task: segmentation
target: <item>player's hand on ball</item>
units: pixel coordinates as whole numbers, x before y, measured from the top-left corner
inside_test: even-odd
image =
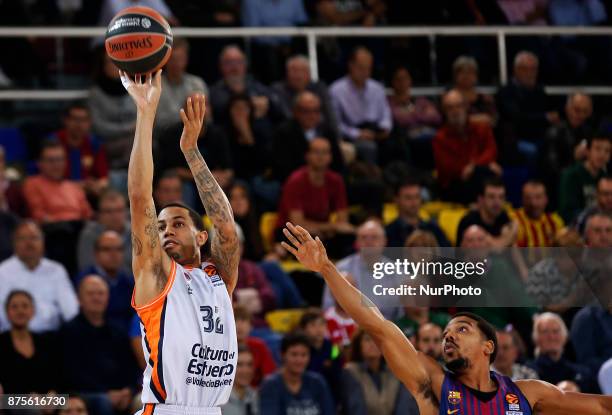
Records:
[[[154,114],[158,105],[161,93],[161,68],[154,75],[150,73],[146,75],[135,74],[133,78],[125,72],[119,71],[122,84],[134,101],[138,109],[138,110],[151,112]]]
[[[200,94],[195,94],[187,98],[185,108],[180,110],[180,116],[183,123],[183,130],[180,141],[180,146],[183,151],[193,149],[197,147],[197,142],[203,127],[206,111],[206,103],[204,95]]]
[[[307,268],[315,272],[320,272],[329,261],[327,255],[325,248],[318,236],[314,240],[309,232],[300,226],[296,226],[287,221],[287,227],[282,230],[284,234],[291,244],[291,245],[284,241],[280,243],[285,249],[291,253]]]

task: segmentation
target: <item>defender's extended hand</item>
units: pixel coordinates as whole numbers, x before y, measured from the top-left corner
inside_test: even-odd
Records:
[[[325,248],[319,237],[313,239],[309,232],[300,226],[295,226],[288,221],[283,231],[284,234],[293,246],[283,241],[281,244],[285,249],[291,253],[307,268],[315,272],[320,272],[329,261]]]
[[[203,126],[206,112],[206,103],[204,95],[200,94],[195,94],[187,98],[185,108],[180,110],[180,116],[183,123],[183,129],[180,141],[180,147],[182,151],[184,151],[197,148],[197,142]]]
[[[120,76],[122,84],[134,101],[139,111],[145,111],[155,113],[158,105],[161,93],[161,68],[154,75],[148,74],[143,79],[143,76],[139,74],[135,75],[133,80],[126,72],[120,71]]]

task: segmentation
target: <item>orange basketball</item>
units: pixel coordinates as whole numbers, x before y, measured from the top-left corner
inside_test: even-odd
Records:
[[[105,44],[106,52],[117,67],[130,74],[143,74],[155,71],[160,68],[166,63],[170,56],[172,48],[173,36],[169,25],[165,18],[156,11],[147,7],[130,7],[122,10],[112,19],[108,26],[105,37]]]

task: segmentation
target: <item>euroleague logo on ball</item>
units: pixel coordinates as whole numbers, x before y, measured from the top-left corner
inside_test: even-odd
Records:
[[[141,26],[146,29],[150,28],[151,26],[151,21],[147,18],[142,18],[141,21]]]

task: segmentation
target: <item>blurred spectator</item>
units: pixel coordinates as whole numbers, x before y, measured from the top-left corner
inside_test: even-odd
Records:
[[[446,120],[444,125],[439,129],[433,141],[433,150],[438,179],[443,197],[449,200],[466,204],[474,200],[474,189],[478,189],[484,179],[493,176],[501,176],[503,168],[496,162],[497,156],[497,148],[491,127],[487,124],[471,122],[468,117],[466,102],[462,94],[456,90],[451,90],[442,97],[442,105]]]
[[[518,226],[516,222],[510,219],[505,209],[505,186],[499,179],[491,179],[484,182],[478,197],[476,209],[470,210],[461,220],[458,226],[457,235],[457,246],[461,245],[464,231],[470,226],[475,224],[481,227],[489,234],[488,238],[492,246],[499,247],[507,247],[513,245],[517,239]]]
[[[612,246],[612,218],[608,213],[598,212],[589,217],[586,222],[584,236],[585,245],[590,248],[595,248],[601,251],[603,251]],[[607,254],[604,258],[608,258]]]
[[[598,380],[600,388],[603,394],[608,395],[612,395],[612,358],[603,364],[598,374]]]
[[[605,175],[598,180],[596,190],[596,204],[592,206],[585,208],[576,219],[576,229],[582,234],[584,235],[585,225],[590,216],[599,213],[612,214],[612,176]]]
[[[187,98],[193,94],[199,93],[208,95],[208,89],[206,84],[203,79],[195,75],[186,72],[189,61],[189,54],[190,50],[189,43],[185,38],[173,38],[172,52],[163,72],[162,85],[163,94],[161,94],[158,106],[157,115],[156,129],[163,129],[173,124],[182,122],[178,113],[185,105]],[[178,147],[178,141],[175,136],[176,144]]]
[[[509,24],[514,25],[547,25],[547,9],[549,0],[496,0],[499,7],[504,13]]]
[[[77,395],[72,394],[68,398],[67,407],[58,411],[58,415],[88,415],[88,411],[87,406],[83,398]]]
[[[321,25],[348,26],[373,26],[378,22],[385,20],[386,5],[384,1],[380,0],[370,0],[366,1],[352,0],[317,0],[316,5],[317,19],[317,23]]]
[[[109,298],[109,287],[100,276],[91,275],[84,278],[79,285],[80,314],[64,325],[60,332],[63,372],[66,390],[75,391],[83,396],[94,414],[111,415],[117,411],[121,412],[128,409],[132,398],[132,392],[130,388],[135,387],[137,375],[137,366],[133,356],[127,334],[115,326],[106,321],[105,316]],[[90,356],[97,356],[93,360]]]
[[[245,238],[243,246],[243,257],[252,261],[260,261],[264,255],[264,248],[259,226],[258,214],[253,202],[248,185],[241,181],[235,181],[228,190],[228,198],[234,215],[234,219],[242,230]]]
[[[354,320],[351,318],[337,302],[335,298],[332,298],[333,305],[325,310],[324,316],[327,324],[328,334],[333,345],[339,348],[343,351],[350,346],[351,340],[358,327]],[[356,287],[358,286],[357,280],[353,276],[343,272],[343,276],[348,279],[351,284]]]
[[[11,176],[6,166],[5,149],[0,144],[0,212],[11,212],[16,215],[22,217],[26,217],[28,213],[26,204],[21,185],[10,177]]]
[[[170,22],[168,23],[174,24],[178,23],[174,18],[172,12],[163,0],[104,0],[98,24],[100,26],[107,26],[115,15],[120,11],[128,7],[134,7],[136,6],[152,8],[158,12]]]
[[[251,385],[254,375],[254,358],[252,352],[246,347],[243,346],[238,348],[238,359],[233,387],[228,401],[225,405],[221,407],[221,411],[222,415],[259,415],[259,399],[257,391]]]
[[[315,138],[309,142],[309,149],[306,155],[306,166],[300,168],[292,173],[284,184],[278,211],[278,218],[277,227],[280,231],[287,221],[303,226],[310,232],[317,235],[326,243],[326,247],[332,258],[340,256],[349,249],[354,229],[348,220],[348,206],[344,182],[341,176],[329,169],[331,162],[331,147],[327,139]],[[335,214],[335,221],[330,217]]]
[[[320,116],[323,123],[337,132],[337,120],[331,102],[327,86],[322,81],[313,81],[311,77],[310,68],[310,63],[307,57],[303,55],[295,55],[287,59],[286,64],[286,75],[285,80],[275,83],[272,87],[277,94],[285,117],[290,118],[294,113],[296,97],[303,92],[308,91],[316,95],[320,101]]]
[[[434,103],[424,97],[415,98],[411,95],[412,83],[412,76],[406,67],[399,66],[393,73],[391,82],[392,94],[387,97],[393,118],[393,126],[412,139],[431,138],[435,135],[436,128],[440,125],[442,120],[441,116]]]
[[[343,167],[343,161],[336,133],[330,125],[322,121],[321,112],[321,99],[311,91],[305,91],[297,94],[292,102],[293,118],[286,121],[277,128],[272,141],[272,164],[273,174],[276,179],[282,182],[294,171],[305,164],[305,156],[308,150],[309,144],[314,138],[319,137],[328,140],[332,151],[332,159],[331,168],[338,173],[342,173]]]
[[[77,252],[78,260],[78,269],[82,270],[94,263],[94,247],[97,239],[103,232],[108,230],[116,232],[122,237],[124,248],[123,258],[126,269],[131,269],[132,261],[131,238],[131,226],[128,216],[128,211],[125,197],[120,193],[111,189],[107,189],[100,197],[98,203],[98,210],[95,220],[87,222],[83,228],[79,237]]]
[[[380,350],[371,337],[364,330],[359,330],[352,340],[351,351],[351,362],[345,366],[342,379],[342,404],[345,413],[357,415],[374,415],[415,414],[419,413],[414,399],[410,399],[410,395],[404,387],[388,368]]]
[[[69,104],[66,108],[63,115],[63,129],[55,132],[51,137],[57,140],[63,145],[67,159],[65,166],[64,177],[81,184],[88,195],[96,199],[108,185],[108,163],[104,149],[101,144],[91,131],[92,126],[90,112],[86,102],[77,101]]]
[[[405,306],[402,311],[402,316],[396,319],[395,323],[411,341],[415,341],[419,327],[429,323],[439,326],[441,328],[445,328],[450,319],[450,317],[448,313],[440,311],[433,311],[428,307],[423,307]]]
[[[157,209],[161,209],[168,204],[174,202],[182,201],[182,184],[181,179],[175,170],[169,170],[162,173],[157,179],[155,183],[153,195]]]
[[[607,165],[610,159],[611,145],[610,137],[603,135],[598,135],[588,140],[587,146],[587,153],[585,161],[567,168],[562,172],[559,187],[559,212],[566,223],[570,223],[574,220],[581,210],[594,204],[595,200],[597,183],[600,178],[605,175]]]
[[[430,232],[435,235],[437,242],[439,246],[449,246],[450,244],[441,229],[434,222],[422,220],[418,214],[422,206],[422,188],[418,181],[410,180],[406,180],[398,185],[395,197],[395,201],[398,211],[399,217],[385,227],[387,241],[387,245],[391,247],[397,247],[404,246],[408,236],[418,229],[424,230]]]
[[[54,337],[48,333],[42,334],[33,333],[29,330],[28,326],[34,315],[36,306],[30,292],[19,290],[15,290],[10,292],[4,303],[2,304],[10,324],[10,330],[0,334],[0,365],[2,369],[0,373],[0,385],[5,394],[27,394],[36,393],[45,395],[58,387],[57,375],[58,371]]]
[[[588,367],[574,363],[566,359],[563,355],[568,335],[567,327],[559,315],[553,313],[547,312],[536,316],[534,320],[533,329],[533,338],[535,345],[535,358],[526,364],[536,371],[541,379],[550,383],[556,384],[564,380],[571,380],[578,384],[583,391],[593,391],[592,384],[593,380],[592,375]]]
[[[592,373],[597,374],[605,362],[612,358],[612,317],[611,308],[604,308],[599,305],[594,306],[587,306],[583,308],[575,315],[571,325],[571,332],[570,337],[576,353],[576,362],[589,367]]]
[[[335,412],[331,395],[329,391],[329,387],[323,378],[319,375],[306,370],[310,355],[309,351],[310,345],[307,337],[300,334],[288,334],[282,339],[281,350],[283,365],[275,374],[269,376],[262,384],[260,390],[260,413],[268,415],[283,415],[291,413],[309,413],[323,415],[333,415]]]
[[[354,143],[357,149],[357,154],[365,161],[376,164],[378,156],[378,142],[386,140],[393,126],[393,120],[383,85],[371,78],[373,63],[373,55],[366,47],[357,47],[351,54],[348,65],[348,74],[332,84],[330,88],[330,94],[339,124],[340,132],[344,139]]]
[[[112,230],[105,230],[97,239],[94,247],[95,253],[95,262],[83,270],[75,280],[75,285],[79,285],[81,280],[88,275],[95,275],[99,276],[107,283],[109,290],[109,300],[106,315],[106,320],[110,323],[122,328],[127,334],[130,323],[134,313],[131,304],[132,293],[134,288],[134,278],[131,272],[131,267],[126,269],[124,257],[125,248],[122,236]]]
[[[238,305],[234,305],[234,316],[236,324],[237,341],[239,346],[246,346],[251,351],[253,358],[254,375],[250,385],[257,388],[262,380],[268,375],[272,373],[276,370],[276,364],[273,358],[272,353],[264,341],[258,338],[250,336],[252,326],[251,322],[252,318],[251,314],[246,307]]]
[[[430,357],[437,361],[440,361],[442,356],[442,328],[438,325],[431,323],[425,323],[420,326],[416,332],[415,344],[415,348]]]
[[[525,379],[539,379],[538,374],[532,369],[524,365],[517,362],[519,355],[519,349],[514,337],[511,332],[504,330],[497,330],[497,353],[495,361],[493,365],[493,370],[505,376],[509,377],[514,381]]]
[[[543,247],[552,246],[556,234],[563,228],[564,224],[560,216],[555,212],[547,212],[546,210],[548,203],[547,190],[543,182],[536,180],[530,180],[523,185],[522,192],[523,206],[519,209],[514,211],[511,216],[518,225],[517,245],[520,247]]]
[[[496,122],[496,110],[495,101],[492,96],[480,93],[476,89],[478,81],[478,72],[479,70],[477,61],[473,57],[467,56],[460,56],[453,62],[453,88],[461,93],[467,106],[470,121],[486,123],[491,126],[494,126]]]
[[[4,304],[5,299],[12,290],[24,290],[30,293],[34,299],[36,310],[33,318],[28,328],[35,332],[57,330],[62,322],[72,319],[78,313],[78,306],[77,299],[66,270],[61,264],[43,257],[45,247],[43,235],[38,225],[30,221],[25,221],[17,225],[13,238],[14,255],[0,264],[0,304]],[[0,331],[7,329],[8,325],[3,307],[0,311]]]

